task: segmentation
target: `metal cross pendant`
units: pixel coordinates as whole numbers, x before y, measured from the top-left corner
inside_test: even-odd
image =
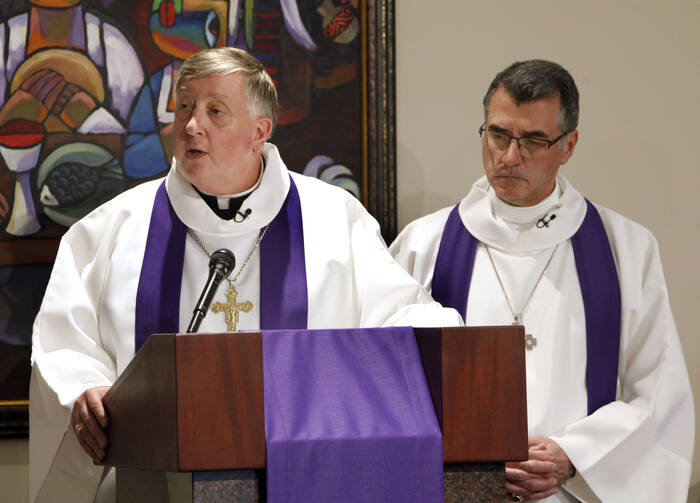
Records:
[[[525,339],[526,350],[530,350],[535,349],[533,348],[537,346],[537,339],[531,334],[526,334],[526,341]]]
[[[526,333],[526,337],[525,342],[526,350],[533,350],[537,345],[537,339],[531,334]],[[512,325],[521,326],[523,325],[519,315],[513,315],[514,320]]]
[[[226,296],[229,302],[225,303],[216,302],[211,306],[211,310],[216,313],[220,312],[224,312],[228,330],[230,332],[235,332],[237,328],[237,324],[239,320],[239,315],[240,311],[249,312],[253,309],[253,304],[249,301],[241,303],[236,303],[238,292],[232,284],[230,288],[227,292]]]

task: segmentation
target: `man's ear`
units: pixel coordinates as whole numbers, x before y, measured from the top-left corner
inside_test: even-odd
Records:
[[[578,141],[578,130],[574,130],[567,134],[566,138],[563,141],[562,156],[562,160],[561,165],[565,164],[570,159],[574,152],[576,145]]]
[[[260,152],[263,146],[270,136],[272,132],[272,120],[268,117],[261,117],[256,120],[256,128],[254,140],[254,149],[256,153]]]

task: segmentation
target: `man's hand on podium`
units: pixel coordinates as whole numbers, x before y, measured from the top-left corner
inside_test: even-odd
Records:
[[[528,441],[529,445],[528,460],[524,462],[510,462],[506,464],[506,491],[512,495],[522,497],[522,501],[543,499],[559,492],[557,487],[573,476],[575,472],[574,468],[568,457],[556,442],[546,437],[530,437]]]
[[[88,389],[79,396],[75,403],[71,413],[71,424],[81,446],[96,464],[104,460],[108,443],[108,439],[104,430],[109,424],[109,419],[102,402],[104,396],[110,388],[109,386],[102,386]]]

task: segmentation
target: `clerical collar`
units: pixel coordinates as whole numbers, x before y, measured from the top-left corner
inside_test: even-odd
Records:
[[[502,200],[498,197],[492,187],[488,187],[488,194],[494,216],[502,220],[508,224],[513,224],[518,227],[530,227],[537,224],[538,221],[561,207],[560,199],[561,189],[558,181],[556,180],[554,189],[550,195],[535,205],[526,207],[513,206]]]
[[[241,208],[244,213],[251,209],[249,216],[242,221],[228,220],[214,217],[212,210],[180,172],[174,159],[166,179],[166,187],[171,204],[179,219],[189,228],[194,229],[201,237],[210,234],[234,237],[257,233],[275,217],[282,207],[290,187],[290,174],[281,159],[277,149],[273,144],[265,143],[262,153],[265,159],[265,167],[261,182],[257,189],[248,195]]]
[[[205,202],[218,217],[225,220],[235,219],[238,221],[237,217],[243,220],[247,217],[250,210],[246,213],[238,213],[245,199],[256,190],[260,185],[265,167],[265,161],[261,156],[261,168],[259,177],[255,184],[247,190],[234,194],[222,195],[214,194],[210,194],[201,190],[197,187],[193,185],[192,186]]]
[[[481,242],[493,248],[514,253],[526,253],[547,249],[570,238],[577,230],[586,214],[586,202],[580,194],[562,175],[558,175],[554,191],[543,201],[532,207],[514,207],[498,199],[485,176],[476,181],[469,192],[459,204],[459,211],[462,221],[470,232]]]

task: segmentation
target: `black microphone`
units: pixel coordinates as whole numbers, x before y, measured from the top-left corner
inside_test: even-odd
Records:
[[[223,248],[216,251],[211,255],[209,263],[209,276],[194,310],[192,318],[188,327],[186,333],[196,333],[201,322],[204,318],[212,300],[222,280],[231,273],[235,266],[235,258],[232,252],[227,249]]]

